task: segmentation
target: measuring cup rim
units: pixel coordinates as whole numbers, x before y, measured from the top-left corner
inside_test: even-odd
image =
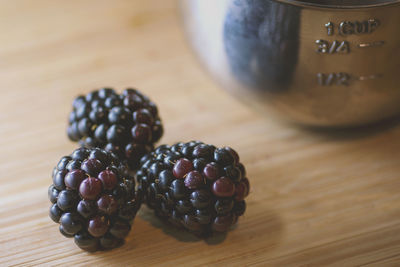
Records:
[[[366,8],[381,7],[391,5],[400,4],[400,0],[371,0],[366,4],[364,0],[363,3],[358,3],[362,1],[356,0],[350,1],[346,1],[346,3],[339,3],[342,1],[334,1],[336,0],[326,1],[329,3],[319,3],[315,0],[273,0],[275,1],[298,6],[307,7],[323,8],[340,9],[357,9]]]

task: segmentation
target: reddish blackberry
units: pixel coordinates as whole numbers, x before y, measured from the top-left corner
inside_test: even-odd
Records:
[[[231,148],[219,148],[196,141],[186,143],[178,143],[171,146],[163,145],[141,158],[141,166],[136,175],[140,190],[144,192],[144,199],[147,205],[154,210],[158,217],[177,226],[183,227],[200,236],[206,236],[214,232],[227,232],[231,226],[237,222],[238,217],[244,214],[246,206],[244,199],[249,194],[249,185],[244,166],[240,163],[238,154]]]
[[[141,195],[139,191],[135,192],[135,181],[129,174],[127,166],[121,163],[114,154],[98,148],[82,148],[76,150],[69,156],[63,157],[53,171],[53,183],[48,190],[48,195],[52,205],[50,209],[50,216],[53,221],[60,224],[59,228],[61,233],[67,237],[74,237],[76,243],[82,250],[95,251],[99,249],[110,249],[122,244],[125,237],[129,232],[134,218],[141,204]]]
[[[104,88],[89,93],[85,96],[78,96],[73,102],[73,109],[69,116],[69,125],[67,131],[69,139],[73,141],[77,141],[82,145],[88,147],[99,147],[112,152],[122,159],[127,161],[128,166],[133,170],[137,168],[141,157],[153,149],[153,144],[157,142],[163,134],[163,127],[155,104],[137,90],[133,89],[125,89],[121,95],[116,93],[113,89]]]

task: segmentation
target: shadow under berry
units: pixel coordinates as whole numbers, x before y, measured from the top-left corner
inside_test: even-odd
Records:
[[[184,242],[199,242],[203,241],[211,245],[220,243],[224,241],[226,237],[227,233],[215,233],[212,235],[205,237],[196,236],[196,235],[188,231],[183,228],[179,228],[166,221],[163,221],[155,215],[153,211],[146,207],[142,207],[141,211],[137,214],[140,218],[149,223],[154,227],[162,230],[166,234],[173,237],[178,240]]]

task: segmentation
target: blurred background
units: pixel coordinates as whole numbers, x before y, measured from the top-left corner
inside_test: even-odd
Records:
[[[111,4],[107,1],[73,1],[67,4],[60,1],[42,1],[34,4],[29,1],[17,1],[12,3],[4,2],[1,9],[1,68],[0,89],[2,93],[2,119],[8,127],[2,127],[2,134],[20,140],[26,140],[29,144],[14,144],[18,146],[37,146],[33,151],[55,145],[56,151],[65,146],[74,147],[65,137],[66,118],[71,108],[71,102],[75,96],[86,93],[94,89],[109,86],[121,91],[127,87],[135,87],[151,97],[159,106],[168,131],[174,132],[165,141],[176,141],[204,137],[204,128],[217,129],[224,129],[224,124],[210,119],[210,114],[215,114],[225,102],[232,100],[219,90],[198,67],[185,41],[180,23],[176,1],[117,1]],[[243,107],[236,105],[227,115],[234,117]],[[198,120],[195,124],[184,116],[189,113],[195,114]],[[38,135],[45,137],[33,143],[28,139]],[[208,102],[210,98],[216,98],[223,102]],[[19,154],[14,150],[7,157]],[[205,131],[207,135],[213,135],[213,131]]]

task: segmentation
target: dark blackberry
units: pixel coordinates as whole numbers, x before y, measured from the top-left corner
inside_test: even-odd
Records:
[[[195,158],[193,161],[193,163],[194,169],[200,172],[202,172],[207,163],[207,160],[203,158]]]
[[[70,156],[62,158],[53,172],[53,183],[48,190],[48,196],[52,204],[49,215],[52,220],[60,224],[60,232],[67,237],[74,237],[77,245],[81,248],[88,251],[95,251],[99,249],[110,249],[123,243],[124,238],[128,235],[133,220],[141,204],[141,193],[135,190],[135,181],[128,173],[126,166],[117,159],[115,155],[99,148],[78,148]],[[99,95],[104,97],[106,91]],[[90,98],[96,97],[92,94]]]
[[[57,198],[60,191],[55,188],[54,185],[51,185],[48,189],[48,197],[51,202],[51,203],[55,203],[57,202]]]
[[[144,199],[148,206],[153,209],[158,217],[178,227],[182,227],[198,235],[206,236],[215,232],[224,232],[237,222],[238,217],[244,214],[246,206],[244,199],[249,194],[249,185],[244,166],[240,163],[238,154],[231,148],[219,148],[196,141],[185,143],[177,143],[171,146],[161,145],[152,152],[143,157],[140,161],[141,165],[136,178],[144,193]]]
[[[136,170],[139,165],[139,161],[141,157],[152,150],[155,143],[160,139],[163,134],[163,128],[156,105],[138,91],[133,89],[127,89],[120,95],[110,88],[105,88],[91,92],[85,96],[78,96],[73,102],[73,109],[69,117],[69,125],[67,131],[69,138],[73,141],[77,141],[83,146],[91,148],[98,147],[114,153],[128,164],[132,170]],[[74,160],[82,161],[78,151]]]

